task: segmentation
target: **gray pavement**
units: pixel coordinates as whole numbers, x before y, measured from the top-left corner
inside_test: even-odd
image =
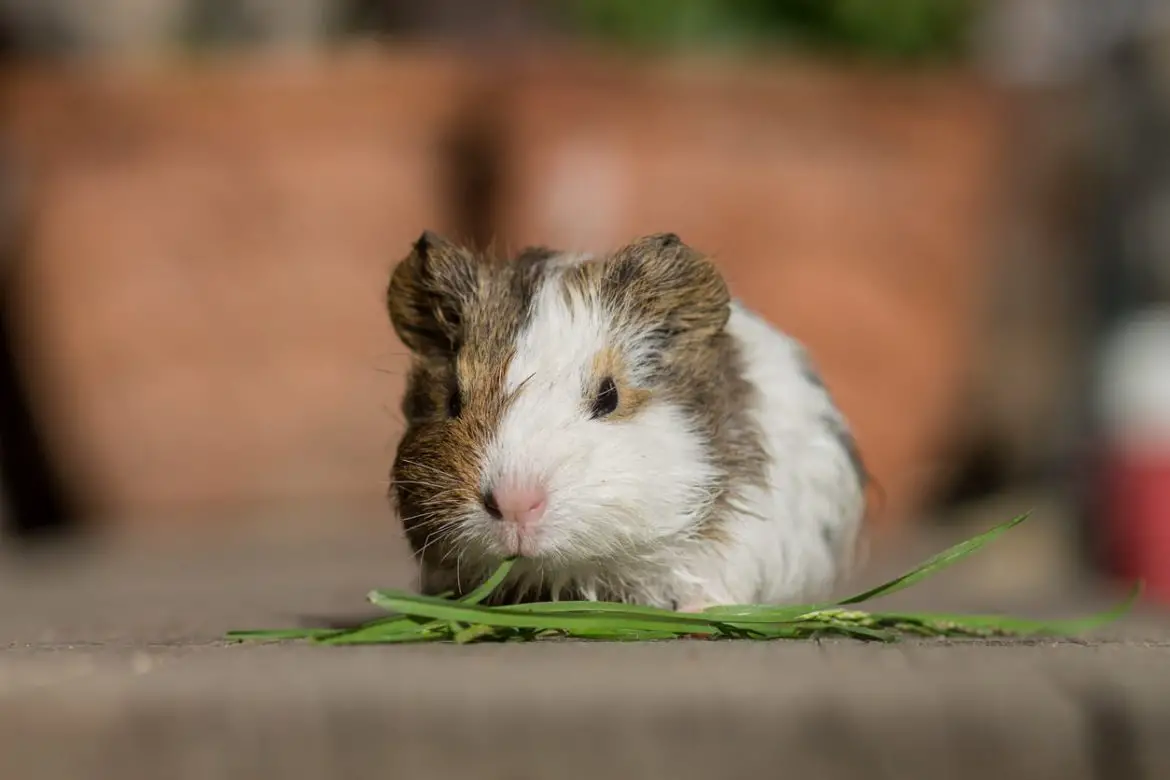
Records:
[[[843,642],[797,643],[706,642],[329,648],[298,645],[233,645],[219,639],[228,628],[292,626],[301,617],[360,613],[369,587],[409,585],[412,572],[400,546],[389,533],[361,530],[324,537],[302,535],[154,548],[104,550],[22,563],[0,558],[0,778],[233,778],[452,777],[501,778],[799,776],[820,777],[1170,778],[1170,623],[1160,614],[1140,614],[1092,638],[1073,641],[913,642],[887,646]],[[1104,594],[1063,591],[1008,602],[971,589],[969,570],[905,595],[904,605],[952,609],[1002,608],[1053,614],[1099,608]],[[1005,570],[1003,552],[987,551],[988,566]],[[865,580],[888,574],[878,562]]]

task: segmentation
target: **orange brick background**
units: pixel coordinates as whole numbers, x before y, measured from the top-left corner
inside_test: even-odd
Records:
[[[381,493],[396,434],[399,352],[384,314],[383,292],[389,270],[424,224],[442,228],[446,212],[438,157],[442,130],[459,97],[460,68],[450,57],[402,56],[290,66],[248,61],[189,71],[32,74],[15,85],[18,144],[32,164],[33,227],[23,293],[36,394],[52,435],[95,510],[113,513],[202,502],[244,502]]]
[[[466,122],[468,105],[485,112],[501,178],[490,227],[502,243],[603,249],[647,231],[670,230],[717,257],[740,298],[809,344],[833,391],[853,421],[864,455],[887,495],[887,517],[907,518],[925,497],[931,471],[948,445],[971,364],[986,282],[991,214],[1003,137],[997,102],[960,74],[913,75],[825,69],[793,63],[719,66],[704,62],[649,63],[535,53],[484,66],[441,52],[404,52],[279,64],[248,59],[158,70],[31,71],[8,84],[10,135],[27,167],[33,220],[22,290],[30,369],[40,410],[71,477],[93,510],[115,518],[192,505],[380,497],[399,428],[397,408],[404,359],[385,318],[382,296],[389,269],[423,228],[463,230],[446,141]]]

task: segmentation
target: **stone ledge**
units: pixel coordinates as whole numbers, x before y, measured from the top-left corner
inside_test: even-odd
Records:
[[[51,657],[8,653],[0,663],[0,680],[22,680],[0,697],[0,776],[31,778],[306,778],[364,776],[586,777],[609,776],[676,777],[765,776],[782,767],[786,775],[817,777],[909,777],[1094,778],[1130,766],[1143,777],[1169,776],[1170,766],[1170,681],[1163,673],[1170,649],[1123,645],[950,645],[919,643],[890,647],[843,643],[612,645],[564,645],[331,649],[287,645],[178,647],[131,651],[66,651]]]

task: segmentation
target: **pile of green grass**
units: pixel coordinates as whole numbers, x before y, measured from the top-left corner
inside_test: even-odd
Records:
[[[391,615],[354,628],[232,631],[227,637],[236,640],[306,640],[329,645],[434,642],[528,641],[559,638],[612,641],[644,641],[688,638],[770,640],[841,636],[870,641],[893,641],[905,636],[946,637],[981,637],[1038,635],[1071,636],[1100,627],[1126,614],[1141,593],[1140,582],[1120,605],[1100,615],[1064,621],[1039,621],[1001,616],[859,611],[856,605],[902,590],[967,557],[1027,518],[1024,514],[938,554],[902,576],[848,599],[817,605],[776,607],[767,605],[718,606],[696,614],[614,603],[567,601],[485,607],[481,603],[504,581],[515,561],[505,561],[487,582],[461,599],[417,595],[406,591],[375,590],[367,598]]]

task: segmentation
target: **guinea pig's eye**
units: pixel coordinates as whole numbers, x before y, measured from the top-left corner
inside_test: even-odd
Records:
[[[593,400],[591,412],[594,419],[601,418],[609,415],[617,408],[619,400],[618,388],[612,377],[606,377],[601,383]]]
[[[460,416],[462,409],[462,402],[460,390],[457,385],[453,385],[450,390],[447,403],[447,413],[450,418],[456,418]]]

